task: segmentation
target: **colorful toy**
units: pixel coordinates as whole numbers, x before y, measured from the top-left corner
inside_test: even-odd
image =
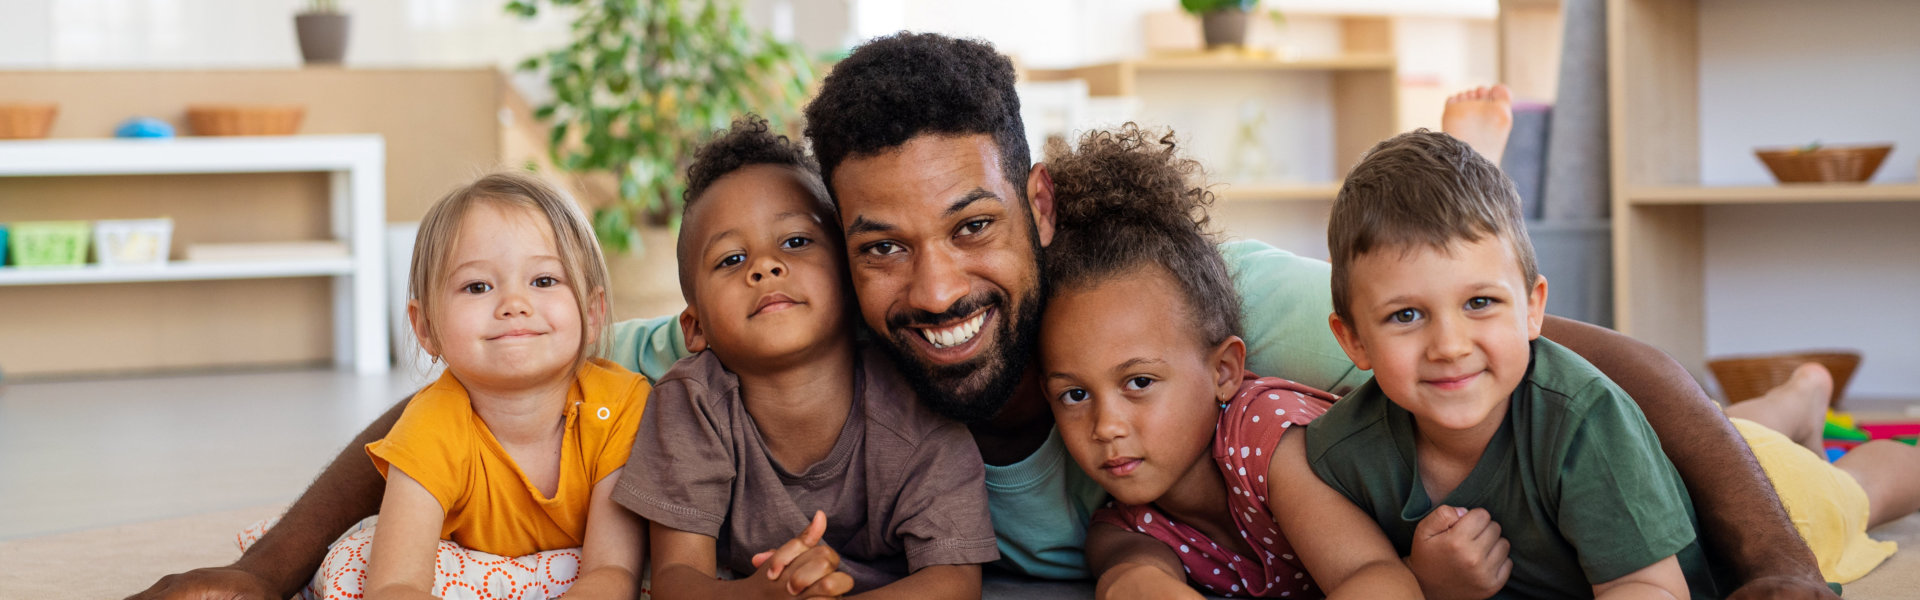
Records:
[[[124,138],[174,138],[174,128],[167,122],[149,117],[135,117],[123,122],[115,131],[115,137]]]
[[[1888,439],[1920,447],[1920,422],[1899,422],[1857,423],[1849,413],[1829,411],[1824,428],[1823,437],[1827,458],[1830,463],[1862,443],[1873,440]]]

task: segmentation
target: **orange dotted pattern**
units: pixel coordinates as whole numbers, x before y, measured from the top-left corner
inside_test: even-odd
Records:
[[[504,557],[465,548],[443,539],[439,544],[433,592],[436,597],[466,600],[537,600],[561,596],[577,581],[581,562],[579,548],[554,550],[518,557]],[[363,598],[368,564],[367,557],[374,533],[373,518],[356,526],[332,545],[314,580],[302,593],[307,600],[357,600]],[[235,539],[242,551],[251,546],[277,521],[277,517],[259,522],[240,532]],[[643,580],[640,598],[650,597],[650,581]]]

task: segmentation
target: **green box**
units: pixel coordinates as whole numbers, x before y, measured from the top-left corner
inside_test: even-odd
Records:
[[[14,265],[24,267],[59,266],[78,266],[85,265],[92,227],[88,221],[43,221],[39,222],[17,222],[12,224],[9,242]]]

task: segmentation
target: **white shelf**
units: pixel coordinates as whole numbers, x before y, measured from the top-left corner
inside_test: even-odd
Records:
[[[174,261],[158,267],[107,267],[96,264],[73,267],[0,267],[0,286],[212,280],[352,275],[355,266],[350,258],[334,258],[291,261],[227,262],[206,262]]]
[[[95,265],[65,268],[0,268],[0,286],[77,284],[328,276],[333,278],[334,353],[338,364],[366,374],[390,370],[389,331],[385,316],[386,291],[384,234],[385,218],[385,145],[379,135],[313,135],[309,136],[146,139],[68,139],[0,141],[0,177],[90,176],[294,172],[327,172],[330,177],[330,231],[332,238],[347,243],[350,255],[342,258],[222,263],[177,261],[158,268],[112,268]]]
[[[195,137],[163,139],[86,139],[0,140],[0,176],[142,175],[155,174],[345,171],[369,159],[383,160],[384,146],[380,135],[318,135],[314,136]]]

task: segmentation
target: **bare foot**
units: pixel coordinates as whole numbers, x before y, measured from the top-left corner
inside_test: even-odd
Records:
[[[1501,161],[1512,126],[1511,91],[1503,84],[1490,87],[1480,87],[1453,95],[1447,99],[1442,118],[1442,130],[1465,142],[1497,166]]]
[[[1832,375],[1823,365],[1809,362],[1797,366],[1787,381],[1769,390],[1759,397],[1735,403],[1727,407],[1726,412],[1729,416],[1744,418],[1781,433],[1820,456],[1824,456],[1823,441],[1824,424],[1833,388]]]

